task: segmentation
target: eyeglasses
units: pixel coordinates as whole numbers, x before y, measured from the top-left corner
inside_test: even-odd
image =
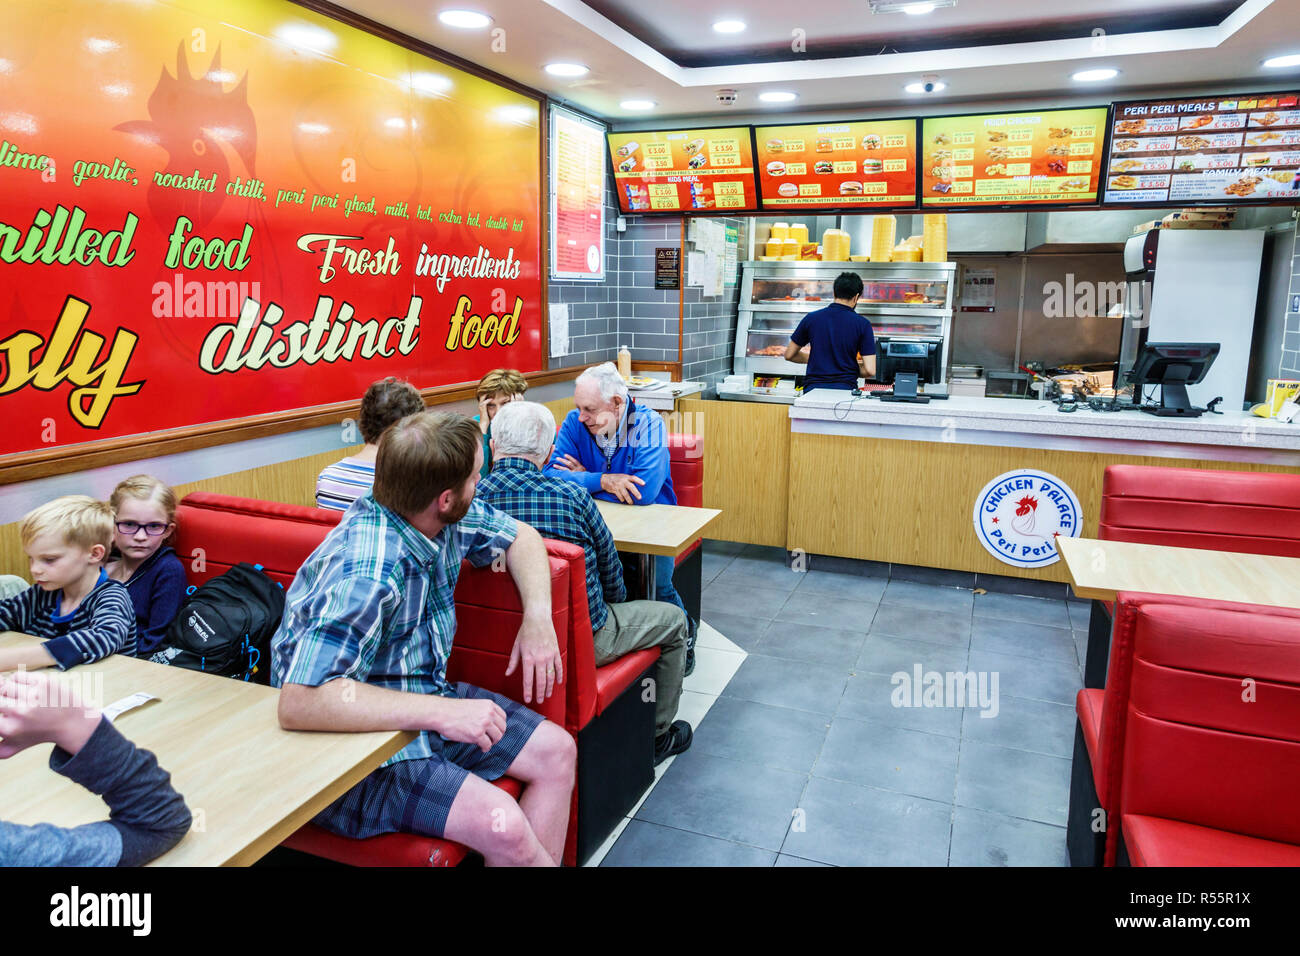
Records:
[[[119,532],[125,535],[135,535],[142,527],[148,536],[159,536],[165,533],[168,527],[167,523],[154,522],[143,525],[137,522],[131,521],[116,522],[116,527]]]

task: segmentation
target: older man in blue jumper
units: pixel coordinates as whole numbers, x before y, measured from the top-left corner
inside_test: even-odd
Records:
[[[584,371],[575,382],[575,409],[569,412],[560,428],[546,474],[575,481],[597,498],[629,504],[678,504],[671,481],[667,431],[662,419],[654,411],[637,407],[615,365],[608,362]],[[674,560],[669,556],[657,556],[655,565],[656,599],[686,609],[673,584]],[[694,669],[697,622],[691,619],[685,672],[688,676]]]

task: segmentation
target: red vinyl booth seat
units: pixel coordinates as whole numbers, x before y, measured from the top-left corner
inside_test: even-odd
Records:
[[[1296,811],[1296,795],[1300,790],[1300,614],[1279,614],[1273,609],[1247,605],[1218,607],[1152,601],[1137,611],[1121,785],[1122,839],[1131,863],[1173,866],[1300,865],[1300,815]]]
[[[1076,698],[1076,712],[1098,802],[1111,824],[1106,831],[1104,865],[1113,866],[1117,861],[1120,816],[1123,811],[1121,792],[1124,756],[1134,664],[1134,650],[1139,622],[1148,608],[1183,608],[1194,620],[1197,613],[1242,615],[1257,614],[1276,621],[1291,621],[1300,627],[1300,609],[1269,608],[1203,599],[1123,592],[1118,594],[1106,689],[1081,689]],[[1205,623],[1196,625],[1192,632],[1211,642],[1215,636],[1210,623],[1219,619],[1208,616]],[[1071,820],[1071,828],[1082,822]]]
[[[668,434],[668,445],[670,456],[670,472],[674,491],[679,505],[690,507],[703,507],[703,451],[700,436],[692,434]],[[689,558],[702,544],[699,538],[674,560],[678,566]]]

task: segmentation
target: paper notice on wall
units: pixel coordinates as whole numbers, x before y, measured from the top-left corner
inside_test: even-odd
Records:
[[[551,303],[549,307],[550,357],[560,357],[569,353],[569,308],[567,304]]]
[[[961,294],[961,312],[994,312],[996,305],[996,268],[968,269],[964,271]]]
[[[687,254],[687,285],[692,286],[698,286],[703,285],[703,265],[705,258],[704,252],[698,251],[689,251]]]

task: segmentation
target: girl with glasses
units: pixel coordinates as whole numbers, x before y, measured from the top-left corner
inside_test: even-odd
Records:
[[[159,648],[185,597],[186,581],[183,565],[170,545],[175,533],[175,495],[167,485],[152,476],[138,475],[122,480],[109,498],[115,515],[114,552],[106,568],[109,577],[126,585],[134,607],[138,632],[137,656],[148,657]]]

